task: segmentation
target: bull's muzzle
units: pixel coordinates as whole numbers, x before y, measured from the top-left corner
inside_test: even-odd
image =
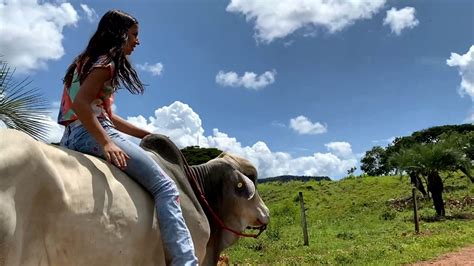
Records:
[[[261,226],[247,226],[247,229],[255,230],[259,230],[259,232],[258,233],[253,235],[254,238],[257,238],[262,232],[266,230],[267,226],[266,224],[262,224]]]

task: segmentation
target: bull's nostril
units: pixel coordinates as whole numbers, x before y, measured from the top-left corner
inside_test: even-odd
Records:
[[[258,218],[258,222],[261,224],[265,225],[269,223],[269,216],[262,216],[259,220]]]

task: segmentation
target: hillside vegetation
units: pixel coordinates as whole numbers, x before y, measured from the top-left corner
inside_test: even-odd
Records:
[[[420,233],[415,235],[411,197],[411,187],[408,177],[392,176],[354,178],[337,181],[306,182],[296,181],[284,183],[272,182],[258,185],[259,192],[270,210],[271,220],[269,227],[258,239],[246,238],[224,252],[229,256],[231,264],[306,265],[334,264],[373,265],[399,265],[433,258],[443,253],[474,243],[474,187],[468,179],[457,176],[445,179],[446,218],[437,219],[430,199],[419,199]],[[301,225],[301,216],[298,195],[299,190],[303,192],[305,203],[309,237],[309,246],[304,246]]]

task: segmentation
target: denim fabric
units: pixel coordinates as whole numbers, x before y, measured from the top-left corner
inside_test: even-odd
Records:
[[[100,123],[114,143],[122,149],[131,158],[127,160],[127,167],[123,171],[143,186],[152,194],[155,202],[156,211],[159,222],[161,235],[165,249],[170,256],[172,265],[198,265],[194,252],[194,248],[190,233],[184,221],[181,208],[179,204],[179,193],[175,183],[143,149],[134,143],[124,138],[119,131],[115,129],[110,121],[100,119]],[[101,146],[97,142],[80,123],[76,122],[67,126],[61,141],[60,145],[70,149],[96,156],[104,159],[104,153]]]

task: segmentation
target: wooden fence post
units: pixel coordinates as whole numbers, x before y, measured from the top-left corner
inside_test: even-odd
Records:
[[[413,207],[414,215],[415,231],[418,235],[419,231],[419,222],[417,210],[417,202],[416,193],[416,189],[414,186],[412,189]]]
[[[306,219],[305,210],[303,196],[302,192],[299,192],[299,198],[301,209],[301,222],[303,231],[304,243],[305,246],[309,246],[308,234],[307,230],[307,226]]]

